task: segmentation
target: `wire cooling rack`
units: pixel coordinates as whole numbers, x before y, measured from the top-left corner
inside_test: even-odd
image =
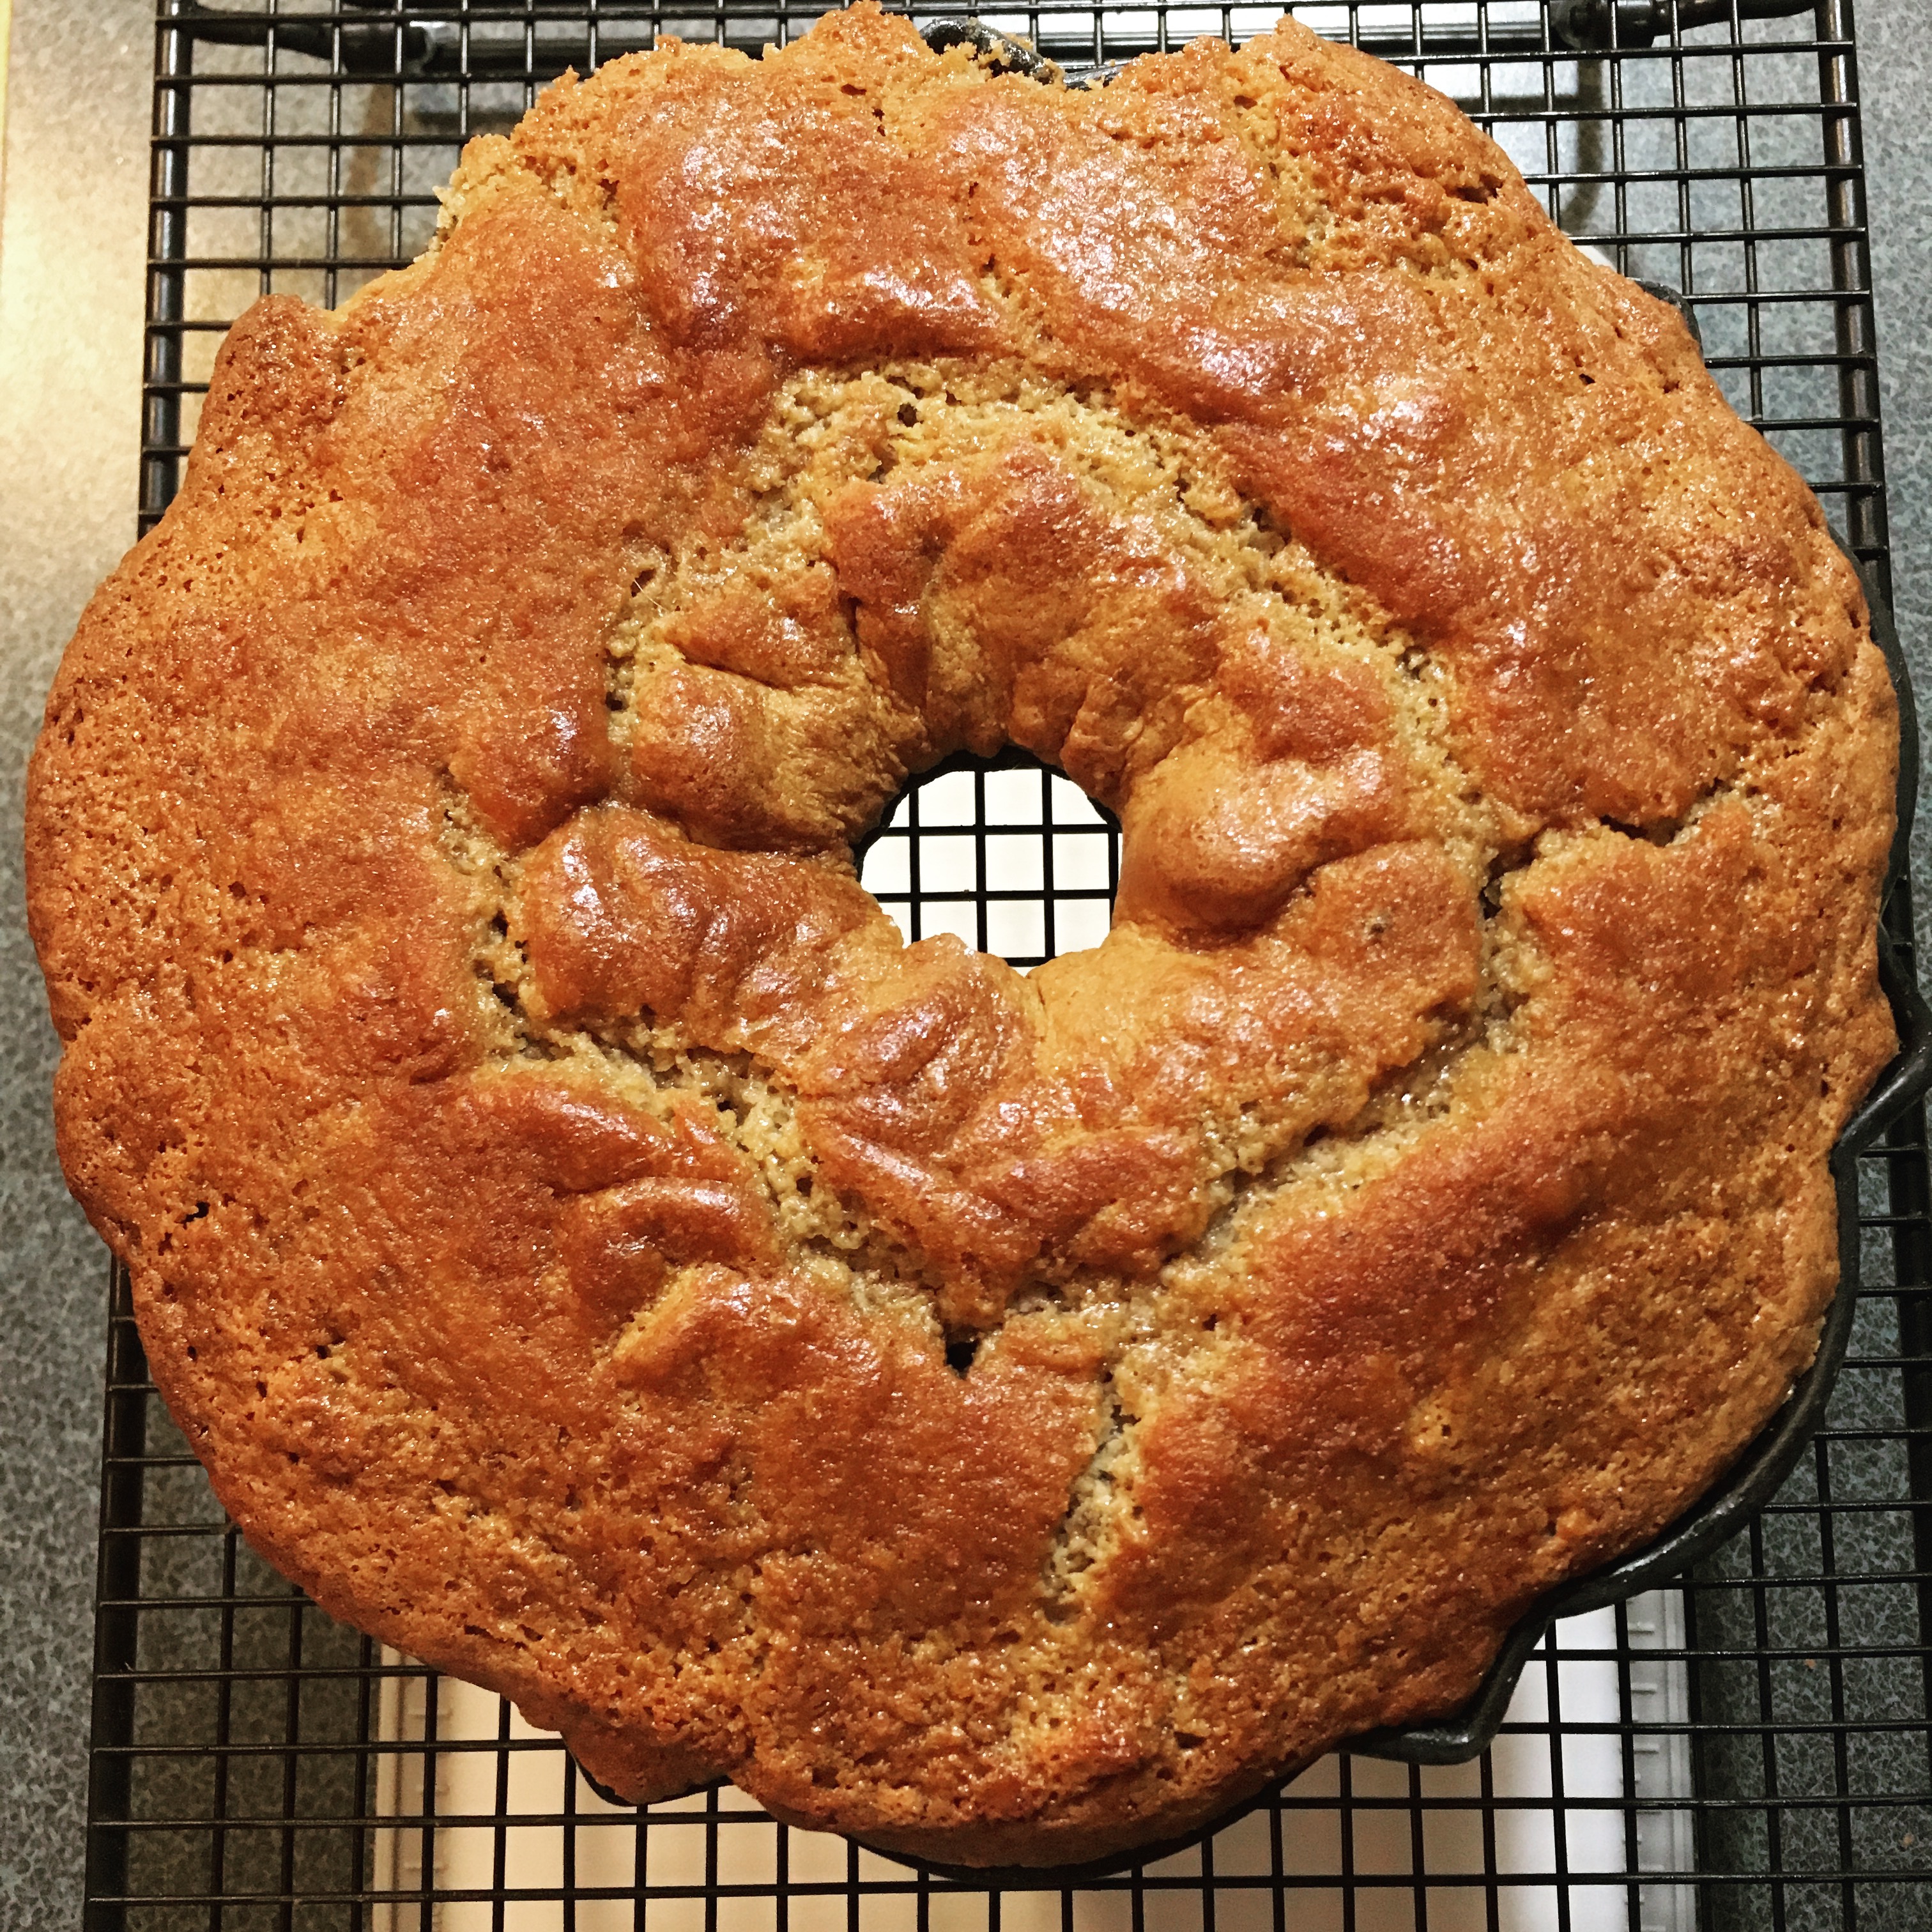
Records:
[[[1917,1108],[1859,1163],[1863,1282],[1851,1352],[1822,1432],[1774,1503],[1714,1559],[1632,1603],[1558,1624],[1534,1658],[1494,1745],[1473,1763],[1436,1768],[1336,1755],[1202,1847],[1078,1890],[958,1887],[819,1834],[788,1831],[728,1786],[640,1813],[605,1804],[556,1746],[494,1697],[433,1675],[328,1619],[242,1544],[152,1391],[118,1270],[110,1321],[87,1891],[91,1929],[458,1932],[644,1927],[658,1932],[1453,1932],[1923,1928],[1932,1912],[1932,1190]],[[1882,461],[1850,0],[1482,0],[1482,3],[1298,7],[1307,23],[1420,71],[1496,135],[1562,226],[1622,269],[1682,291],[1726,392],[1813,484],[1841,538],[1888,588]],[[514,120],[544,79],[673,32],[756,48],[802,30],[814,6],[196,4],[161,0],[158,22],[141,516],[150,525],[172,496],[221,332],[248,302],[273,289],[329,304],[422,246],[461,141]],[[1023,964],[1090,942],[1103,928],[1118,860],[1113,827],[1065,781],[1013,754],[943,768],[910,789],[866,854],[866,881],[912,933],[946,929]],[[1072,69],[1270,24],[1274,8],[1094,7],[1051,3],[982,16]],[[1886,922],[1909,966],[1911,912],[1901,885]]]

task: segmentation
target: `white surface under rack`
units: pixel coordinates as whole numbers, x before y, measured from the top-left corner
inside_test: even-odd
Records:
[[[1690,1870],[1689,1752],[1682,1594],[1668,1589],[1634,1598],[1624,1611],[1629,1716],[1624,1714],[1614,1610],[1570,1620],[1530,1660],[1486,1766],[1409,1768],[1376,1760],[1325,1757],[1289,1786],[1282,1817],[1282,1870],[1290,1882],[1294,1932],[1341,1932],[1348,1890],[1355,1932],[1478,1932],[1490,1923],[1484,1874],[1495,1872],[1500,1932],[1544,1932],[1559,1924],[1559,1889],[1573,1932],[1694,1932],[1691,1887],[1643,1875]],[[841,1838],[784,1828],[730,1787],[638,1810],[610,1806],[568,1772],[565,1751],[496,1696],[448,1678],[434,1682],[436,1749],[424,1748],[431,1690],[426,1678],[386,1678],[379,1716],[380,1758],[376,1890],[432,1895],[430,1932],[632,1932],[641,1916],[651,1932],[848,1932],[852,1853]],[[1209,1884],[1198,1850],[1147,1868],[1190,1883],[1142,1894],[1142,1932],[1202,1932],[1204,1892],[1213,1891],[1214,1932],[1274,1932],[1274,1894],[1271,1822],[1265,1810],[1236,1821],[1213,1840]],[[1129,1890],[1043,1888],[1001,1895],[999,1932],[1132,1932],[1134,1900]],[[907,1869],[862,1850],[856,1854],[860,1932],[916,1932],[918,1900],[909,1892],[866,1894],[866,1882],[905,1880]],[[931,1932],[986,1932],[986,1894],[940,1885],[927,1906]],[[422,1932],[423,1906],[416,1898],[376,1908],[376,1932]],[[1633,1776],[1625,1780],[1622,1727],[1634,1723]],[[1631,1879],[1639,1880],[1637,1924],[1629,1916]],[[532,1897],[572,1885],[574,1899]]]

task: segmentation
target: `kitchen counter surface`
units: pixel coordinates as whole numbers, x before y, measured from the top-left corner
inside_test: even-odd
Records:
[[[56,1053],[20,910],[20,802],[24,765],[52,667],[88,593],[134,536],[148,125],[153,43],[148,0],[14,0],[0,219],[0,1922],[13,1932],[64,1932],[79,1924],[104,1310],[104,1252],[62,1188],[54,1159],[46,1094]],[[1932,41],[1923,8],[1866,0],[1858,31],[1898,613],[1922,699],[1932,696],[1932,242],[1922,212],[1932,204],[1932,146],[1924,130],[1932,86]],[[1922,908],[1932,903],[1932,849],[1923,806],[1914,877]]]

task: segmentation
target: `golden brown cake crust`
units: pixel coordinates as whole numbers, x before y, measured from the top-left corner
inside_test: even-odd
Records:
[[[1571,248],[1492,145],[1429,89],[1298,28],[1137,63],[1102,91],[997,76],[863,8],[762,60],[674,45],[550,89],[512,136],[470,145],[431,254],[328,315],[270,297],[228,339],[178,500],[94,600],[58,676],[32,776],[32,916],[65,1052],[56,1106],[71,1184],[130,1270],[155,1378],[250,1538],[335,1614],[516,1700],[610,1784],[646,1797],[724,1772],[784,1816],[958,1862],[1074,1860],[1184,1830],[1342,1736],[1453,1704],[1532,1597],[1660,1526],[1753,1436],[1808,1358],[1836,1271],[1827,1149],[1892,1042],[1874,971],[1876,893],[1892,833],[1896,710],[1857,586],[1799,481],[1724,405],[1674,314]],[[1016,740],[1122,815],[1124,881],[1108,941],[1025,976],[942,939],[908,947],[855,881],[848,844],[914,769]]]

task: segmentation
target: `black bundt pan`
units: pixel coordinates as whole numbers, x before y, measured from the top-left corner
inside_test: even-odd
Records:
[[[1877,936],[1880,978],[1892,1009],[1901,1046],[1846,1124],[1829,1157],[1838,1205],[1839,1288],[1824,1319],[1816,1357],[1772,1420],[1718,1482],[1675,1522],[1646,1546],[1540,1598],[1512,1627],[1477,1692],[1454,1714],[1404,1726],[1371,1731],[1340,1742],[1339,1750],[1418,1765],[1460,1763],[1478,1756],[1492,1742],[1528,1658],[1555,1620],[1598,1610],[1673,1580],[1735,1535],[1780,1487],[1820,1424],[1851,1336],[1861,1283],[1858,1162],[1904,1109],[1932,1089],[1932,1012],[1894,949],[1882,915]],[[1198,1844],[1276,1794],[1288,1780],[1279,1780],[1188,1834],[1082,1864],[1052,1867],[967,1867],[882,1852],[935,1879],[982,1888],[1070,1887],[1152,1863]],[[1890,614],[1872,574],[1852,558],[1871,608],[1874,635],[1886,659],[1899,700],[1901,731],[1897,826],[1882,892],[1887,906],[1906,871],[1920,766],[1918,723],[1911,683]]]

